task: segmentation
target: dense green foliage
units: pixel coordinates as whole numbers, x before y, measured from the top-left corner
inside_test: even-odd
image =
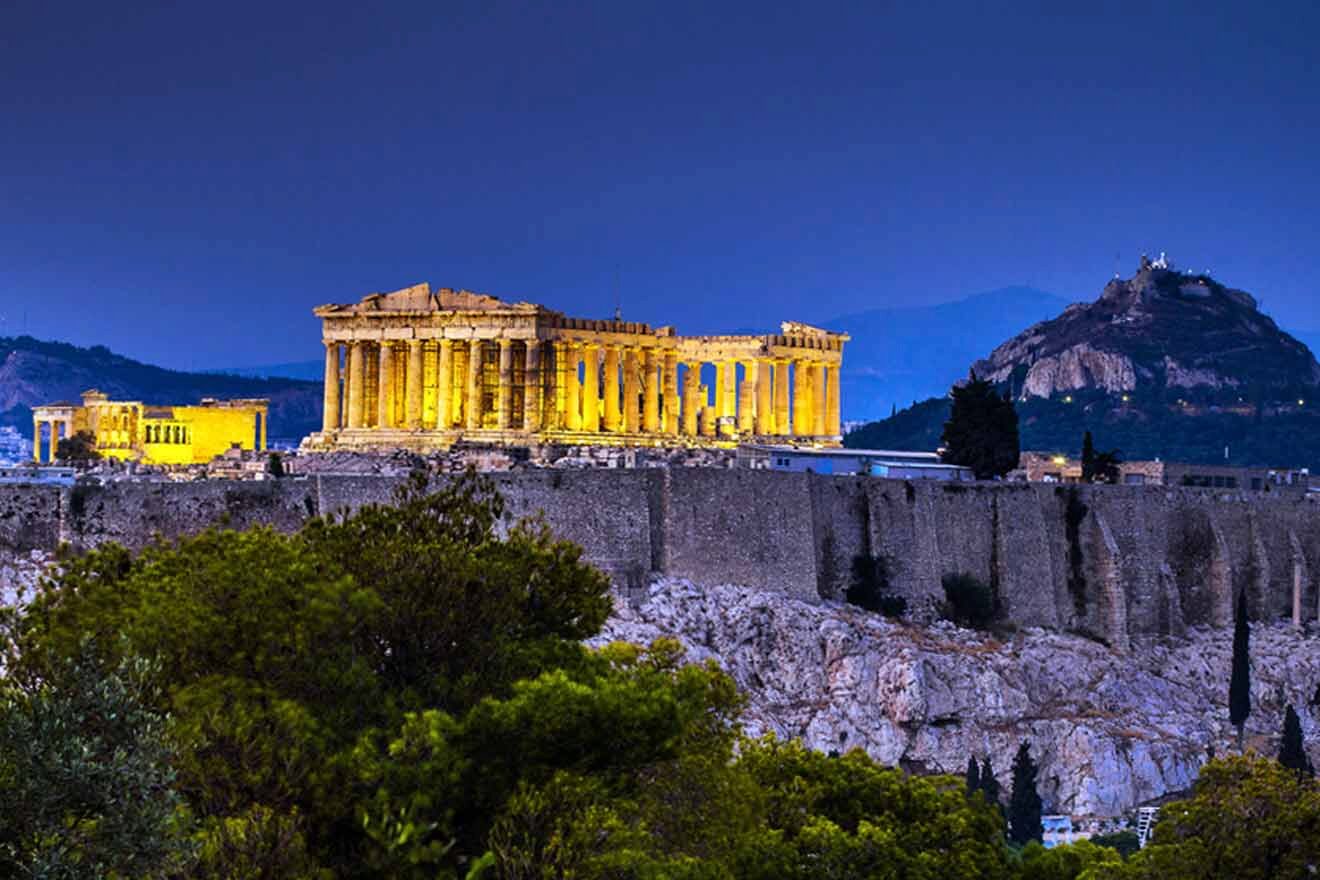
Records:
[[[151,663],[131,719],[149,761],[140,767],[116,751],[103,778],[132,793],[135,774],[154,772],[154,824],[137,822],[158,852],[193,861],[180,874],[200,878],[673,877],[1012,877],[1000,813],[946,777],[912,778],[855,753],[833,758],[790,744],[742,739],[738,722],[742,701],[731,680],[714,666],[687,664],[676,642],[587,650],[580,641],[598,631],[609,609],[606,579],[535,523],[509,523],[490,484],[470,474],[437,489],[416,478],[396,503],[313,521],[299,533],[210,531],[134,554],[111,545],[65,561],[61,572],[15,622],[7,688],[62,699],[113,678],[124,664]],[[71,797],[70,782],[23,773],[58,797]],[[5,794],[27,791],[9,772]],[[150,877],[154,868],[143,863],[127,873]]]
[[[0,683],[0,877],[76,878],[112,876],[149,878],[170,876],[191,863],[191,851],[184,836],[182,802],[173,787],[172,755],[164,733],[164,718],[147,707],[155,700],[149,663],[130,660],[107,672],[98,669],[80,654],[60,669],[61,688],[42,682],[25,687],[9,678]]]
[[[1088,429],[1121,449],[1126,460],[1152,460],[1268,467],[1316,467],[1320,461],[1320,400],[1281,397],[1258,408],[1254,404],[1204,399],[1200,389],[1186,389],[1182,397],[1134,391],[1126,401],[1121,395],[1086,390],[1069,395],[1016,401],[1021,449],[1079,456],[1079,441]],[[858,448],[930,450],[939,447],[943,425],[950,418],[951,402],[946,396],[916,403],[884,420],[869,423],[844,436],[844,446]],[[1305,406],[1297,407],[1297,399],[1305,400]]]
[[[942,457],[946,462],[970,468],[978,479],[990,479],[1003,476],[1018,465],[1020,455],[1018,417],[1012,400],[1006,395],[1000,395],[989,381],[979,379],[973,372],[965,383],[953,387],[950,392],[951,404],[949,418],[944,424],[941,439],[943,448]]]
[[[1258,880],[1312,877],[1320,860],[1320,789],[1314,780],[1297,774],[1271,758],[1237,756],[1211,761],[1202,768],[1189,800],[1164,805],[1150,844],[1123,864],[1106,865],[1082,876],[1083,880]]]
[[[942,609],[943,616],[960,625],[972,628],[983,629],[991,623],[995,615],[995,605],[993,592],[990,587],[969,573],[946,574],[941,580],[945,598]]]
[[[1188,803],[1167,807],[1152,846],[1125,863],[1112,851],[1086,843],[1050,850],[1010,847],[1007,838],[1039,838],[1040,806],[1033,763],[1023,747],[1015,764],[1007,828],[991,763],[969,761],[968,777],[913,777],[854,752],[838,757],[740,733],[742,697],[715,664],[688,664],[677,641],[587,649],[581,640],[598,632],[609,608],[606,579],[535,523],[509,523],[490,484],[469,474],[437,489],[414,479],[396,504],[313,521],[301,533],[211,531],[133,555],[112,545],[72,559],[24,612],[5,621],[11,652],[0,687],[0,853],[7,876],[331,880],[335,878],[707,878],[760,880],[846,878],[1093,880],[1158,877],[1284,877],[1315,861],[1320,799],[1314,781],[1273,761],[1240,759],[1209,764]]]

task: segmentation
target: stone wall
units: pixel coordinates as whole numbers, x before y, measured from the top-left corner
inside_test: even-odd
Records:
[[[941,577],[967,571],[994,588],[1007,619],[1018,624],[1084,632],[1122,651],[1135,639],[1231,622],[1234,597],[1244,590],[1256,620],[1290,619],[1296,606],[1303,622],[1320,617],[1320,508],[1302,496],[1158,487],[930,483],[730,469],[535,470],[496,476],[512,518],[541,513],[554,532],[583,546],[586,555],[626,590],[636,591],[655,575],[776,590],[806,600],[841,599],[857,555],[885,557],[892,587],[918,609],[929,609],[942,599]],[[137,548],[159,535],[168,538],[218,524],[241,528],[259,522],[290,531],[309,517],[391,499],[397,477],[320,475],[266,482],[122,483],[66,488],[0,485],[0,563],[67,543],[78,550],[113,540]]]

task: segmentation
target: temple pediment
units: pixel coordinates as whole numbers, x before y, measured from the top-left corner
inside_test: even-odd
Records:
[[[381,312],[425,312],[448,311],[471,312],[519,310],[535,310],[535,306],[528,303],[510,303],[493,296],[470,291],[445,288],[433,291],[428,283],[424,282],[392,292],[367,294],[356,304],[327,304],[314,309],[317,315],[367,314]]]

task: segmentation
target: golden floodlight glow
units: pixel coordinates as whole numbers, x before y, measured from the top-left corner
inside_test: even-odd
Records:
[[[1060,455],[1054,456],[1052,460],[1054,464],[1062,466],[1067,464],[1067,460],[1065,456]]]

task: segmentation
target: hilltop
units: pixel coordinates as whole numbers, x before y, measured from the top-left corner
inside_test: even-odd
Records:
[[[1092,430],[1101,446],[1119,448],[1125,457],[1258,465],[1312,466],[1320,462],[1320,367],[1307,345],[1287,333],[1259,309],[1255,297],[1201,274],[1178,273],[1163,260],[1144,260],[1133,278],[1111,280],[1095,302],[1069,305],[1058,317],[1032,325],[972,364],[970,369],[1018,399],[1023,448],[1076,453],[1084,430]],[[886,420],[867,425],[845,438],[848,446],[934,449],[950,406],[944,396],[926,400]]]
[[[1205,275],[1190,275],[1175,271],[1164,261],[1144,260],[1132,279],[1110,281],[1096,302],[1071,305],[1056,318],[1036,324],[1006,342],[971,367],[978,375],[997,383],[1009,383],[1022,399],[1081,391],[1129,392],[1205,390],[1229,394],[1208,396],[1230,402],[1248,392],[1257,397],[1295,397],[1320,385],[1320,365],[1307,347],[1258,310],[1257,301],[1247,292],[1228,288]]]
[[[14,338],[0,337],[0,425],[11,425],[26,435],[32,430],[31,410],[34,406],[60,401],[79,401],[82,391],[96,387],[114,399],[136,400],[153,404],[194,404],[204,398],[270,398],[270,438],[297,438],[320,427],[322,383],[282,378],[259,379],[227,375],[174,371],[138,362],[97,345],[89,348],[21,336]]]

